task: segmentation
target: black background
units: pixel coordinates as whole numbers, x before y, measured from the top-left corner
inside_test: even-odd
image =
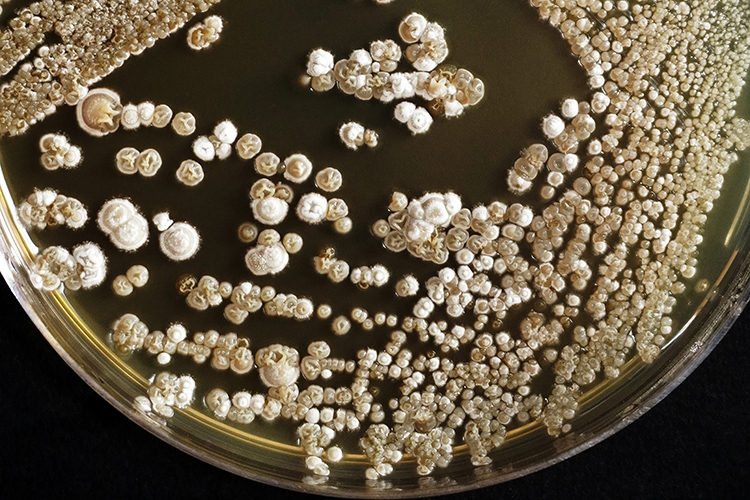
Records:
[[[0,338],[0,498],[39,498],[64,492],[68,498],[267,498],[275,494],[287,498],[304,497],[298,493],[288,492],[240,478],[206,464],[167,445],[127,419],[96,394],[61,359],[32,324],[3,282],[0,288],[2,319]],[[750,310],[743,314],[705,362],[672,394],[636,422],[600,444],[560,464],[515,481],[444,498],[480,499],[597,498],[746,498],[750,483],[747,472],[750,416],[748,412],[750,360],[748,334],[750,330]]]

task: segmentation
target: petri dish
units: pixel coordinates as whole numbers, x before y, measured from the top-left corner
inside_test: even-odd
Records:
[[[625,73],[607,70],[618,86],[597,85],[596,61],[577,62],[565,38],[526,3],[476,6],[475,12],[438,0],[428,7],[400,0],[388,6],[310,1],[289,11],[268,3],[221,2],[91,86],[112,89],[124,103],[157,103],[197,116],[198,130],[186,139],[168,127],[144,126],[92,138],[76,124],[76,106],[64,106],[21,133],[8,128],[0,146],[4,179],[5,276],[52,346],[92,385],[126,415],[169,442],[221,467],[260,481],[322,494],[364,496],[423,496],[509,480],[565,458],[627,425],[681,381],[718,341],[746,301],[746,179],[747,103],[741,28],[748,14],[741,4],[680,6],[677,15],[723,27],[672,27],[676,41],[690,28],[712,41],[691,45],[690,57],[673,59],[716,75],[715,52],[738,53],[736,62],[717,74],[734,76],[710,105],[736,110],[715,135],[715,171],[694,185],[694,199],[680,191],[681,174],[698,159],[674,156],[660,169],[639,174],[607,150],[616,140],[619,86],[628,87]],[[454,119],[444,119],[446,104],[432,106],[436,116],[429,133],[415,133],[393,120],[394,104],[360,100],[337,89],[316,93],[303,85],[308,53],[321,46],[342,57],[376,40],[399,39],[399,23],[415,9],[442,25],[450,50],[446,63],[464,67],[482,80],[485,96]],[[263,146],[283,160],[298,152],[310,158],[315,173],[331,164],[343,172],[344,184],[336,194],[277,174],[271,181],[286,184],[275,198],[294,197],[283,223],[255,225],[303,235],[303,247],[277,275],[260,275],[247,251],[259,245],[236,237],[239,225],[256,217],[247,194],[263,176],[233,152],[227,160],[202,160],[192,141],[226,120],[263,138]],[[292,303],[308,297],[315,307],[330,302],[335,312],[327,319],[279,318],[275,302],[236,325],[224,318],[230,296],[203,311],[198,292],[186,299],[174,286],[195,287],[202,276],[273,287]],[[424,262],[419,209],[438,206],[438,220],[459,203],[446,192],[457,194],[476,220],[465,231],[494,242],[495,249],[473,251],[491,260],[449,254],[450,263]],[[86,241],[95,242],[107,257],[107,278],[90,290],[61,289],[37,259],[50,245],[72,249]],[[82,201],[90,216],[82,229],[22,227],[23,201],[35,190],[49,189]],[[668,149],[699,105],[660,104],[661,80],[677,70],[667,63],[653,76],[641,75],[644,122],[659,108],[661,133],[644,139],[643,148]],[[174,262],[162,254],[155,214],[166,211],[179,223],[186,220],[200,232],[202,246],[194,257]],[[355,227],[340,235],[329,221],[310,226],[295,212],[307,192],[345,200]],[[149,240],[134,251],[96,219],[111,199],[147,220]],[[492,285],[487,292],[475,291],[456,321],[435,289],[454,281],[445,266],[459,273],[485,274]],[[575,98],[580,116],[591,115],[597,135],[567,143],[555,132],[564,98]],[[616,30],[640,21],[645,4],[615,4],[600,22],[590,10],[579,14],[589,30]],[[157,150],[164,163],[154,176],[118,171],[116,155],[125,148]],[[329,246],[356,271],[360,285],[315,274],[313,259]],[[41,163],[55,141],[46,134],[59,134],[83,151],[81,165],[48,170]],[[351,152],[339,142],[338,128],[353,119],[379,132],[379,146]],[[312,342],[324,340],[331,348],[329,383],[308,366],[303,377],[294,371]],[[211,15],[223,18],[219,39],[198,51],[187,48],[187,30]],[[389,252],[373,224],[392,215],[387,231],[399,233],[412,217],[411,250]],[[112,281],[136,263],[149,268],[149,282],[123,297],[113,292]],[[650,312],[626,328],[612,314],[619,289],[646,296],[625,301]],[[318,431],[326,409],[342,409],[333,440],[303,451],[307,432]],[[327,397],[312,386],[339,388],[343,403],[319,402],[303,418],[273,414],[301,407],[308,398]],[[387,346],[397,329],[416,357],[404,363],[413,373],[428,372],[426,377],[395,374],[389,368],[404,346]],[[369,428],[372,443],[379,433],[406,433],[386,440],[390,459],[368,458],[359,447]],[[616,67],[629,53],[634,67],[651,53],[593,40]],[[182,160],[205,161],[204,179],[193,187],[174,178]],[[395,297],[394,284],[405,274],[416,275],[425,300]],[[116,335],[129,312],[149,326],[149,340]],[[274,359],[292,359],[290,372],[303,400],[289,384],[269,382]],[[682,258],[684,267],[652,277],[670,282],[667,290],[654,285],[647,263]],[[487,304],[498,323],[482,325],[480,298],[499,293],[507,305]],[[456,67],[441,67],[433,87],[458,87]],[[345,399],[359,376],[373,390],[355,405]],[[389,211],[393,191],[405,192],[413,212]],[[469,381],[473,365],[480,379],[454,390],[435,371]],[[180,347],[159,346],[158,330],[182,340],[181,323],[189,336]],[[379,288],[370,274],[377,263],[389,270],[388,285]],[[632,227],[612,229],[625,207],[638,216]],[[692,84],[707,93],[715,89],[709,78],[693,69]],[[351,331],[335,336],[331,320],[347,315]],[[455,218],[426,232],[439,236],[464,223]],[[465,416],[488,403],[495,414],[487,420]],[[216,329],[224,346],[192,337]],[[698,246],[689,252],[671,241],[672,232]],[[419,444],[440,431],[440,452]],[[556,260],[579,251],[574,272]],[[8,73],[17,81],[37,77],[22,67]],[[449,394],[441,416],[430,398]],[[257,352],[275,344],[297,350],[276,348],[269,359]],[[3,24],[23,30],[5,8]],[[344,451],[341,462],[327,456],[333,445]],[[480,390],[483,369],[494,383]],[[581,112],[579,101],[605,109]],[[601,360],[579,361],[599,349]],[[271,18],[295,36],[278,37],[279,27]],[[576,215],[566,224],[560,206]],[[273,233],[265,233],[266,248],[275,244]],[[428,402],[415,409],[413,393]],[[258,413],[241,412],[259,400]],[[570,37],[577,24],[560,24]],[[171,381],[163,372],[191,377]],[[610,209],[591,213],[586,203]],[[664,215],[674,206],[676,224]],[[625,128],[631,141],[639,127]],[[383,406],[382,426],[374,403]],[[540,327],[554,338],[538,338]],[[480,423],[492,428],[483,438]],[[533,243],[548,237],[550,247]],[[619,326],[598,324],[604,317]]]

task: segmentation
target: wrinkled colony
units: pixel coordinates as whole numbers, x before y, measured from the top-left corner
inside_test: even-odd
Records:
[[[17,11],[0,34],[0,135],[37,134],[36,167],[48,177],[16,202],[18,222],[30,232],[58,235],[99,229],[97,243],[46,246],[27,264],[33,285],[45,291],[84,295],[105,281],[107,255],[118,257],[105,293],[116,296],[121,310],[112,310],[106,343],[126,360],[137,358],[151,368],[135,408],[164,421],[188,407],[253,434],[257,419],[279,422],[304,454],[304,467],[320,478],[336,474],[337,462],[358,454],[369,461],[363,477],[375,482],[399,467],[413,467],[420,476],[447,466],[456,454],[466,454],[475,466],[488,465],[509,431],[534,423],[554,437],[575,429],[581,396],[602,380],[617,378],[627,361],[652,362],[680,328],[671,315],[701,264],[697,259],[704,229],[728,171],[750,144],[750,124],[735,108],[750,68],[750,6],[746,0],[529,1],[541,20],[560,33],[588,82],[583,99],[562,95],[557,105],[538,118],[538,141],[518,145],[518,158],[503,166],[496,199],[474,200],[452,188],[390,193],[377,216],[369,221],[345,193],[359,158],[386,147],[397,132],[410,141],[430,141],[429,129],[466,123],[498,90],[480,80],[484,68],[461,69],[450,64],[452,40],[460,35],[448,19],[433,20],[428,1],[369,45],[338,58],[324,47],[306,49],[277,79],[289,78],[288,88],[311,87],[305,98],[357,103],[347,96],[389,107],[390,126],[376,131],[344,115],[330,136],[353,165],[336,164],[312,151],[272,150],[229,109],[218,110],[219,122],[202,121],[199,111],[155,102],[127,103],[127,88],[109,88],[104,77],[172,33],[182,29],[193,57],[208,58],[241,23],[211,15],[183,29],[194,15],[209,10],[218,0],[167,0],[140,2],[43,0]],[[227,276],[193,264],[197,255],[216,251],[208,223],[190,220],[167,199],[153,211],[139,199],[140,188],[109,194],[95,203],[55,186],[55,178],[87,168],[87,155],[70,137],[88,137],[107,146],[111,137],[134,137],[150,128],[179,142],[180,147],[117,146],[99,170],[137,187],[168,177],[193,204],[215,203],[200,193],[233,161],[243,164],[245,196],[232,212],[238,216],[232,238],[244,246],[232,260],[236,274]],[[172,278],[183,316],[146,320],[138,306],[156,279]],[[354,305],[345,307],[323,293],[301,293],[279,278],[307,270],[322,290],[337,286]],[[38,134],[35,126],[63,106],[75,107],[75,134]],[[281,325],[309,321],[306,339],[270,335],[254,324],[260,315]],[[364,257],[340,250],[357,226],[369,228],[370,243],[382,253]],[[192,332],[189,319],[199,313],[217,320],[214,329]],[[378,254],[412,263],[414,271],[396,273]],[[391,291],[374,311],[358,298]],[[194,370],[180,375],[163,370],[177,359]],[[353,354],[342,346],[354,337],[369,345]],[[379,1],[380,9],[395,9],[401,2]],[[217,383],[231,375],[239,382],[231,387]]]

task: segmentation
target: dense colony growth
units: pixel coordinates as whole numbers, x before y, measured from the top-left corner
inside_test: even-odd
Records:
[[[106,274],[106,261],[102,248],[91,242],[78,245],[70,252],[61,246],[50,246],[37,255],[30,267],[31,282],[34,287],[48,291],[63,289],[73,290],[94,288],[103,282]]]
[[[89,218],[86,208],[77,199],[60,194],[50,189],[44,190],[37,190],[33,193],[23,202],[18,206],[18,216],[24,226],[28,228],[39,229],[64,225],[72,229],[77,229],[83,226]]]
[[[0,77],[8,75],[15,69],[15,74],[0,85],[0,135],[17,135],[55,111],[57,107],[65,104],[74,105],[86,97],[90,87],[119,67],[132,55],[136,55],[180,28],[196,14],[207,10],[220,0],[163,0],[156,2],[134,2],[77,0],[72,2],[48,0],[33,3],[20,11],[0,34]],[[78,120],[96,134],[106,134],[117,128],[113,121],[122,109],[120,103],[102,93],[92,95]],[[132,30],[113,31],[113,26],[133,26]],[[59,41],[52,43],[45,43],[53,32]],[[33,51],[31,62],[26,61]]]
[[[285,157],[263,149],[261,138],[225,120],[190,141],[192,154],[203,163],[236,155],[254,175],[238,236],[246,251],[235,259],[243,274],[233,283],[208,274],[180,274],[176,286],[190,312],[221,309],[229,327],[242,326],[252,314],[327,324],[303,340],[276,340],[252,327],[247,337],[212,330],[189,333],[187,323],[166,323],[164,331],[152,330],[131,311],[113,318],[109,341],[119,354],[148,353],[160,367],[183,355],[198,365],[240,376],[253,390],[230,391],[165,372],[156,373],[146,395],[136,400],[138,410],[167,419],[196,399],[195,408],[238,426],[252,426],[255,419],[293,421],[308,470],[319,476],[329,476],[345,454],[358,452],[337,445],[339,433],[354,432],[370,465],[364,476],[372,482],[389,475],[404,457],[411,457],[420,476],[447,466],[461,444],[475,465],[486,465],[511,429],[538,421],[552,437],[573,429],[581,395],[600,380],[616,378],[630,358],[652,362],[677,329],[669,314],[696,271],[703,228],[728,171],[750,144],[750,122],[736,115],[736,102],[750,67],[750,8],[745,0],[676,2],[668,0],[636,2],[530,0],[542,18],[561,33],[586,74],[591,93],[583,100],[565,98],[538,121],[543,142],[528,143],[506,170],[507,193],[501,199],[471,204],[457,192],[393,193],[381,219],[365,222],[387,250],[434,265],[433,273],[421,282],[415,274],[393,275],[386,266],[341,254],[333,244],[321,247],[310,263],[294,256],[305,246],[306,232],[287,229],[332,224],[331,236],[347,234],[353,226],[347,202],[337,194],[345,177],[336,167],[317,167],[317,159],[291,150]],[[80,12],[64,17],[60,2],[44,1],[21,12],[0,35],[0,75],[17,74],[0,88],[0,133],[18,135],[64,102],[77,105],[78,125],[94,137],[141,127],[170,127],[179,136],[192,136],[198,128],[195,115],[148,102],[123,105],[117,92],[88,86],[214,2],[105,3],[100,20],[113,23],[135,13],[154,21],[138,26],[133,35],[105,39],[87,25],[80,34],[73,29],[95,4],[79,1]],[[398,100],[393,116],[414,134],[426,133],[436,116],[455,117],[484,97],[484,83],[467,71],[443,64],[449,53],[442,27],[413,12],[397,28],[405,49],[392,40],[377,41],[339,61],[323,48],[308,53],[307,76],[315,92],[338,88],[361,99]],[[106,269],[103,249],[85,242],[69,252],[58,245],[42,250],[30,266],[33,285],[45,290],[91,288],[103,282]],[[409,307],[403,316],[357,307],[342,312],[325,297],[304,297],[269,286],[276,274],[309,265],[323,282],[330,281],[357,296],[382,287]],[[38,189],[17,207],[19,219],[30,230],[59,225],[79,228],[88,220],[84,205],[51,189]],[[148,222],[131,200],[114,197],[100,207],[96,224],[119,250],[132,252],[148,244]],[[200,246],[199,228],[161,212],[152,217],[162,253],[175,263],[191,259]],[[159,152],[125,147],[114,155],[117,171],[153,176],[162,164]],[[41,138],[42,166],[71,166],[82,160],[63,135],[53,134]],[[125,296],[148,283],[148,269],[138,264],[112,280],[114,294]],[[339,136],[350,149],[378,142],[361,124],[344,123]],[[197,190],[205,175],[200,162],[187,158],[174,173],[178,181]],[[220,32],[209,18],[188,32],[189,43],[204,49]],[[373,345],[346,358],[336,339],[366,331]],[[54,28],[64,42],[38,48],[33,64],[21,62]],[[532,208],[518,199],[527,192],[538,196],[541,208]],[[404,59],[417,71],[397,73]],[[409,101],[415,95],[427,101],[426,108]]]
[[[192,401],[196,383],[192,377],[185,375],[179,377],[169,372],[164,371],[156,375],[148,390],[148,397],[140,397],[136,400],[137,408],[142,411],[147,412],[153,412],[159,415],[167,418],[173,416],[174,412],[174,408],[186,408]]]
[[[448,65],[441,65],[448,56],[448,48],[443,29],[439,24],[428,21],[422,14],[412,13],[401,21],[398,31],[402,41],[408,45],[403,51],[397,43],[390,39],[373,41],[368,50],[356,49],[345,59],[334,62],[334,55],[322,48],[311,51],[308,56],[306,80],[315,92],[326,92],[337,86],[343,93],[354,96],[361,100],[376,99],[384,103],[401,101],[394,110],[394,117],[400,122],[406,124],[413,135],[427,133],[433,121],[431,113],[451,118],[460,116],[466,108],[477,104],[484,96],[484,83],[467,70]],[[339,130],[340,139],[347,148],[355,150],[364,144],[373,147],[377,145],[378,137],[376,133],[355,122],[349,122],[342,125]],[[405,100],[418,96],[428,102],[430,111]],[[417,71],[407,72],[396,72],[403,58]]]

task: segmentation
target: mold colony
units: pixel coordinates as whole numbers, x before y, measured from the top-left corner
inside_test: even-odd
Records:
[[[650,363],[678,329],[669,315],[696,269],[703,229],[727,171],[750,144],[750,126],[734,109],[750,65],[749,11],[745,2],[620,2],[531,0],[541,18],[559,31],[581,64],[591,88],[587,100],[566,99],[538,121],[545,143],[528,144],[507,169],[507,188],[498,186],[498,199],[469,205],[458,192],[393,193],[379,221],[358,220],[345,199],[332,197],[347,180],[338,168],[316,165],[325,159],[297,152],[281,156],[263,149],[261,138],[225,119],[194,140],[174,176],[193,191],[210,174],[201,164],[236,156],[257,174],[249,190],[249,205],[237,233],[247,252],[238,258],[236,284],[210,275],[177,279],[186,307],[199,312],[221,306],[226,322],[207,332],[189,332],[179,318],[163,318],[164,332],[152,329],[127,307],[112,320],[111,343],[118,353],[155,357],[156,366],[169,365],[179,356],[193,363],[194,375],[178,376],[157,368],[147,394],[136,399],[137,409],[167,418],[188,405],[252,432],[255,419],[292,421],[309,471],[320,476],[335,474],[335,464],[349,454],[364,453],[371,463],[363,475],[372,482],[389,475],[404,456],[412,456],[421,476],[450,464],[457,445],[465,445],[474,465],[487,465],[509,430],[539,420],[553,437],[572,429],[580,396],[602,377],[613,378],[634,354]],[[113,2],[85,24],[93,5],[78,1],[79,12],[67,16],[61,2],[45,1],[19,13],[0,36],[0,74],[7,75],[0,89],[0,132],[10,135],[35,133],[31,126],[64,104],[76,105],[78,126],[93,137],[170,125],[176,136],[191,137],[204,125],[192,113],[149,102],[122,105],[118,91],[88,87],[216,2],[163,2],[123,6]],[[443,64],[450,54],[443,27],[414,12],[393,28],[406,47],[386,38],[339,60],[323,48],[308,52],[305,81],[317,92],[337,89],[363,100],[395,101],[394,117],[416,135],[440,126],[442,117],[471,120],[465,110],[485,97],[484,83],[468,71]],[[168,212],[144,215],[129,198],[108,199],[98,210],[97,225],[117,251],[134,252],[149,244],[149,215],[158,233],[159,248],[168,260],[185,263],[213,242],[200,240],[198,223],[173,222]],[[314,230],[332,223],[331,238],[345,237],[354,224],[367,225],[387,250],[434,264],[434,273],[422,282],[414,275],[395,276],[385,265],[338,254],[334,245],[322,247],[310,263],[294,257],[307,243],[305,232],[288,230],[294,216]],[[45,248],[29,266],[35,285],[45,290],[92,288],[105,280],[105,250],[86,242],[69,252],[58,245]],[[305,297],[275,289],[273,277],[301,266],[311,267],[328,281],[356,291],[389,286],[395,302],[408,303],[410,314],[398,316],[357,306],[345,311],[324,296]],[[88,219],[82,202],[48,189],[38,189],[18,205],[19,218],[31,232],[55,226],[82,227]],[[254,332],[242,337],[230,331],[258,314],[315,323],[316,340],[284,346]],[[146,183],[163,165],[158,150],[126,147],[113,154],[113,163],[122,174],[140,173]],[[41,137],[42,167],[74,167],[84,156],[61,134]],[[209,55],[225,23],[212,15],[188,30],[188,45]],[[363,126],[350,121],[338,133],[346,147],[389,147]],[[148,269],[139,264],[113,279],[114,294],[125,296],[148,284]],[[339,336],[386,331],[388,336],[348,357],[337,354]],[[215,386],[210,374],[217,369],[245,378],[248,390],[231,391]],[[94,28],[119,23],[133,25],[130,34],[104,39]],[[541,211],[517,200],[525,193],[539,193]],[[360,449],[349,449],[340,442],[346,431],[358,435]],[[41,46],[44,33],[55,29],[63,43]],[[552,380],[543,391],[538,379]],[[20,62],[34,50],[31,63]]]

